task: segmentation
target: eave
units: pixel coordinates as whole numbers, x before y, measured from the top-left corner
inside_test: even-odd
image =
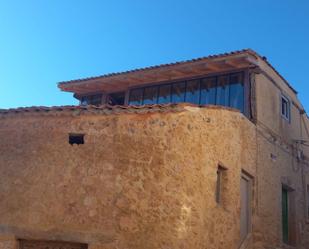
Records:
[[[212,56],[204,57],[187,61],[166,64],[123,72],[104,75],[100,76],[63,82],[58,83],[58,87],[63,91],[72,92],[79,95],[96,92],[111,92],[120,91],[140,85],[150,84],[196,77],[220,73],[228,71],[234,71],[241,70],[252,67],[256,67],[257,63],[257,56],[249,50],[243,50],[235,52]]]

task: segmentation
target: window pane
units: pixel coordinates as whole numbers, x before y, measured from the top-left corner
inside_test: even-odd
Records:
[[[171,101],[171,85],[163,85],[159,87],[159,93],[158,102],[159,104],[170,103]]]
[[[82,97],[81,100],[81,105],[88,105],[89,103],[89,98],[86,97]]]
[[[107,98],[106,99],[106,103],[110,105],[124,105],[125,101],[125,92],[115,92],[117,93],[112,93],[108,94]]]
[[[82,97],[81,101],[81,105],[101,105],[102,103],[102,94],[99,94],[95,95],[91,95]]]
[[[290,120],[290,103],[288,99],[286,97],[282,96],[281,97],[281,113],[283,117],[284,117],[288,120]]]
[[[200,104],[204,105],[211,104],[216,104],[216,78],[203,78],[201,82],[201,99]]]
[[[94,105],[101,105],[102,103],[102,95],[100,94],[98,95],[92,95],[91,100],[91,104]]]
[[[244,93],[243,78],[243,74],[239,73],[240,74],[234,74],[230,76],[230,107],[238,109],[242,112],[244,112]]]
[[[192,80],[187,82],[186,95],[186,102],[192,103],[195,104],[199,104],[200,93],[199,80]]]
[[[176,83],[172,85],[172,103],[176,103],[185,102],[185,82],[179,82],[181,83]]]
[[[156,86],[152,87],[148,87],[144,89],[143,104],[156,104],[157,102],[157,97],[158,87]]]
[[[130,93],[129,101],[129,105],[141,105],[142,103],[143,89],[133,89],[135,90],[131,90]]]
[[[227,76],[221,76],[217,78],[219,79],[218,80],[216,102],[217,105],[228,106],[229,104],[229,77]]]

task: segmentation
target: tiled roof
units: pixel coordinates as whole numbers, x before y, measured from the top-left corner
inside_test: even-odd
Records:
[[[248,48],[248,49],[239,50],[230,52],[213,55],[206,56],[193,59],[176,62],[164,64],[135,69],[121,72],[111,73],[106,74],[92,77],[88,77],[79,79],[72,80],[59,82],[58,85],[62,85],[81,82],[84,81],[93,80],[102,78],[106,78],[120,75],[129,74],[129,73],[145,71],[153,69],[158,69],[160,68],[183,64],[200,61],[210,59],[220,58],[229,56],[242,54],[247,53],[253,56],[261,59],[265,61],[279,76],[288,86],[288,87],[296,93],[298,93],[281,74],[267,61],[266,57],[260,55],[256,52],[253,50]]]
[[[119,106],[121,105],[113,106],[107,105],[95,106],[91,105],[85,106],[55,106],[51,107],[39,106],[28,107],[7,109],[0,109],[0,117],[1,117],[19,114],[33,114],[37,113],[41,114],[64,113],[70,113],[74,115],[85,114],[104,114],[102,115],[111,114],[134,113],[143,113],[166,112],[177,112],[184,111],[186,107],[195,107],[217,109],[226,109],[238,112],[238,110],[232,108],[210,105],[196,105],[188,103],[180,103],[178,104],[158,104],[152,105],[130,106]]]
[[[92,77],[88,77],[79,79],[72,80],[59,82],[58,84],[63,84],[72,83],[90,80],[115,76],[125,74],[136,72],[144,71],[152,69],[157,69],[159,68],[172,66],[182,64],[194,62],[203,60],[223,57],[240,54],[248,52],[248,53],[252,53],[252,51],[254,55],[256,54],[253,50],[249,49],[244,49],[242,50],[234,51],[215,55],[211,55],[188,60],[180,61],[171,63],[161,64],[158,65],[141,68],[130,70],[119,72],[114,73],[110,73],[102,75]]]

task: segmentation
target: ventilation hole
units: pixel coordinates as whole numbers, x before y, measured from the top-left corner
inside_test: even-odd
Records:
[[[71,134],[70,132],[69,137],[69,142],[71,145],[75,144],[79,145],[80,144],[84,144],[84,134]]]

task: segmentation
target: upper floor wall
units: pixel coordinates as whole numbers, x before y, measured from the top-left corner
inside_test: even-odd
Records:
[[[267,61],[259,59],[258,63],[259,69],[254,76],[254,93],[255,97],[254,101],[254,105],[256,109],[256,119],[257,123],[276,135],[281,137],[288,143],[293,143],[297,141],[309,139],[308,128],[308,119],[304,109],[297,97],[297,92],[292,88],[287,83],[269,64]]]

